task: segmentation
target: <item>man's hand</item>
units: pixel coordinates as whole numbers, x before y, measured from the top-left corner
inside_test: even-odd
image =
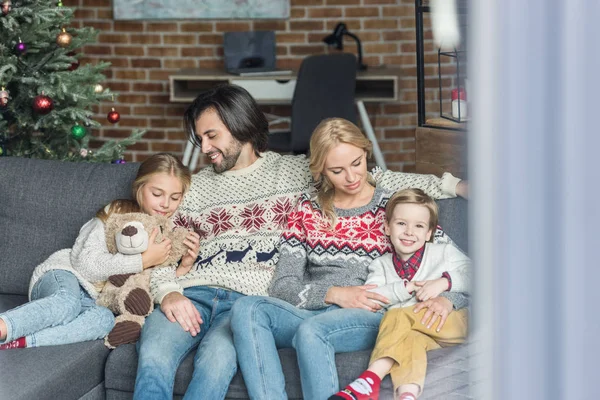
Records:
[[[200,244],[200,237],[196,232],[190,231],[184,240],[184,244],[189,248],[182,258],[179,266],[176,271],[176,276],[178,277],[188,273],[192,267],[198,256]]]
[[[423,309],[427,309],[420,323],[424,325],[426,324],[428,329],[435,325],[435,324],[439,317],[439,323],[435,331],[439,332],[442,328],[449,314],[453,309],[453,304],[447,299],[443,297],[437,297],[423,302],[418,303],[414,308],[414,312],[417,313]]]
[[[425,301],[433,298],[438,296],[443,292],[447,290],[449,283],[447,278],[443,277],[438,279],[423,281],[415,281],[414,283],[416,291],[416,296],[419,301]]]
[[[461,197],[465,199],[468,199],[469,193],[469,188],[468,181],[462,180],[457,183],[455,190],[456,194],[456,195]]]
[[[328,290],[325,300],[326,303],[335,304],[343,308],[360,308],[374,312],[379,310],[383,307],[375,301],[378,301],[385,304],[389,304],[389,300],[385,297],[377,293],[368,291],[377,287],[377,285],[362,285],[364,286],[332,287]]]
[[[196,336],[200,331],[200,326],[203,322],[199,312],[190,300],[183,295],[177,292],[171,292],[164,297],[160,306],[162,311],[170,322],[178,322],[185,331],[190,333],[192,336]]]

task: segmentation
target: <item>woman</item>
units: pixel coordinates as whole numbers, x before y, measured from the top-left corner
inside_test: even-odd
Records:
[[[368,290],[376,286],[364,286],[368,266],[373,259],[392,250],[384,232],[385,203],[396,190],[411,187],[420,188],[434,198],[455,197],[455,190],[465,195],[466,186],[448,173],[441,179],[434,176],[377,171],[371,175],[367,170],[367,160],[371,152],[371,144],[354,124],[342,119],[330,119],[322,122],[314,131],[310,144],[311,155],[310,169],[317,183],[317,195],[304,194],[288,219],[288,228],[282,236],[279,261],[269,291],[270,297],[250,296],[236,300],[232,310],[232,328],[239,362],[250,397],[256,399],[286,399],[285,382],[276,348],[294,347],[297,354],[304,398],[314,400],[326,399],[339,390],[334,356],[336,352],[348,352],[369,349],[374,345],[382,315],[380,302],[387,303],[387,298]],[[439,241],[449,240],[440,232],[436,236]]]

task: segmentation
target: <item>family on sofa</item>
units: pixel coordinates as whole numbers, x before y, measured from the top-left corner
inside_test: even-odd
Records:
[[[430,346],[458,344],[467,336],[464,312],[453,312],[466,306],[468,259],[448,250],[450,239],[436,226],[437,213],[429,200],[467,195],[466,183],[446,174],[442,177],[366,170],[371,145],[357,127],[342,119],[325,120],[313,131],[310,161],[302,156],[283,156],[266,151],[268,122],[248,92],[236,86],[223,86],[199,95],[185,113],[185,124],[189,134],[212,164],[190,178],[185,166],[166,154],[156,155],[142,163],[133,187],[135,201],[112,203],[83,227],[73,249],[58,251],[35,270],[31,283],[30,303],[0,314],[0,343],[3,348],[30,347],[98,339],[118,328],[111,315],[93,302],[101,282],[116,274],[136,273],[152,267],[150,290],[157,306],[144,323],[138,343],[139,360],[133,398],[171,398],[178,365],[189,352],[195,352],[193,375],[185,397],[205,399],[224,398],[239,363],[250,398],[266,399],[286,398],[284,376],[276,349],[294,348],[298,359],[303,395],[306,399],[344,398],[349,399],[378,398],[378,379],[391,371],[397,398],[414,399],[421,393],[425,368],[405,382],[394,371],[411,367],[385,350],[386,368],[368,372],[340,392],[334,360],[335,353],[372,349],[380,340],[378,333],[384,310],[397,304],[414,305],[407,332],[397,335],[411,341],[415,333],[429,338]],[[109,214],[135,211],[170,216],[174,224],[191,230],[185,242],[189,250],[177,265],[155,269],[169,254],[170,242],[149,240],[148,249],[139,255],[109,254],[104,239],[103,219]],[[378,285],[365,285],[371,264],[388,255],[398,279]],[[386,210],[386,203],[396,191],[408,188],[422,189],[406,194],[395,208]],[[391,347],[407,347],[400,341]],[[398,240],[388,240],[398,231]]]

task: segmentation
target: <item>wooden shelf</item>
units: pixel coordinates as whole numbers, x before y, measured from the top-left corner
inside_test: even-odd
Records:
[[[260,104],[291,104],[297,73],[283,75],[243,77],[229,74],[219,69],[184,69],[173,75],[169,76],[170,88],[170,102],[189,103],[194,100],[199,93],[221,84],[235,83],[243,85],[246,81],[248,86],[245,86]],[[357,72],[356,91],[356,101],[371,102],[393,102],[398,100],[398,81],[400,74],[400,70],[391,68],[373,68],[366,71]],[[258,88],[254,92],[248,88]]]
[[[462,130],[453,130],[425,127],[418,127],[415,133],[416,147],[415,152],[417,173],[432,174],[440,176],[446,171],[450,172],[455,176],[463,179],[467,179],[467,155],[466,132]],[[444,119],[445,121],[452,122]]]

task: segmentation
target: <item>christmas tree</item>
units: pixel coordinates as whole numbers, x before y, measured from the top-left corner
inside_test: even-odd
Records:
[[[76,50],[86,44],[95,42],[98,32],[90,27],[74,28],[69,26],[75,10],[63,6],[62,1],[36,0],[0,0],[1,11],[0,18],[0,155],[83,161],[109,161],[122,160],[125,147],[132,144],[144,134],[139,131],[133,132],[130,137],[122,140],[105,142],[99,149],[90,150],[88,145],[92,129],[102,126],[93,117],[92,107],[105,100],[114,101],[115,95],[107,88],[101,87],[105,77],[101,72],[111,64],[103,63],[79,65],[78,59],[83,55]],[[119,113],[113,109],[106,118],[113,124],[119,121]]]

